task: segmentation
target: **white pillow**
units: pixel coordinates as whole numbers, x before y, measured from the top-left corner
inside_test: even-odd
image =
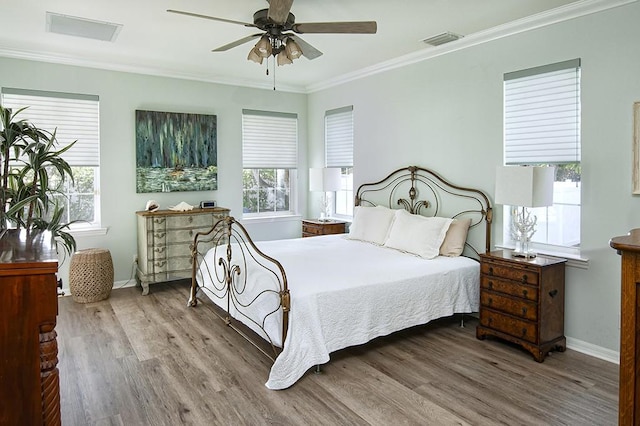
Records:
[[[452,219],[437,217],[425,217],[417,215],[413,215],[403,210],[397,210],[389,235],[384,245],[387,247],[414,254],[427,259],[431,259],[437,257],[441,246]]]
[[[395,210],[380,206],[372,207],[356,206],[354,210],[354,214],[348,238],[370,242],[380,245],[384,244],[388,234],[390,227],[395,215]]]
[[[461,255],[464,249],[468,232],[471,222],[471,218],[467,218],[465,219],[454,219],[447,230],[445,238],[440,248],[440,255],[452,257],[456,257]]]

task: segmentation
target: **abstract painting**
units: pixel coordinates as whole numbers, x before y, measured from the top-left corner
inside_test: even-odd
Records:
[[[217,190],[217,117],[213,115],[135,110],[136,139],[136,193]]]

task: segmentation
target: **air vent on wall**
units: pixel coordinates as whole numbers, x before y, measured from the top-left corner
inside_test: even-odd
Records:
[[[464,36],[450,32],[445,32],[425,39],[424,38],[423,42],[430,45],[434,46],[438,46],[447,43],[457,40]]]
[[[122,24],[117,24],[59,14],[50,12],[46,12],[46,31],[54,33],[113,42],[122,28]]]

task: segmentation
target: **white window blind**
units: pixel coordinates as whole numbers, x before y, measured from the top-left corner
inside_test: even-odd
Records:
[[[243,169],[293,169],[297,168],[297,115],[293,114],[250,110],[243,110],[242,124],[243,154]]]
[[[580,162],[580,59],[563,62],[506,74],[504,78],[505,130],[505,164],[569,163]]]
[[[11,108],[15,110],[24,107],[28,107],[17,116],[18,119],[26,119],[36,126],[52,132],[56,129],[56,136],[60,149],[72,142],[78,140],[71,149],[63,154],[63,158],[72,166],[82,166],[99,167],[99,97],[95,95],[72,94],[18,89],[2,88],[2,103],[5,108]]]
[[[325,133],[326,167],[353,167],[353,134],[354,130],[353,117],[353,106],[327,111],[325,114]]]

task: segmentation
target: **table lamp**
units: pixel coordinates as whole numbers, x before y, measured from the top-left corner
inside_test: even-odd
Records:
[[[516,209],[511,216],[511,232],[516,241],[516,248],[513,255],[528,258],[536,257],[536,253],[530,248],[530,241],[536,230],[537,217],[527,210],[528,208],[553,206],[553,185],[555,178],[555,167],[541,166],[498,166],[496,171],[495,204],[511,205]]]
[[[323,192],[322,209],[319,220],[326,221],[330,215],[330,200],[326,193],[341,190],[341,168],[311,168],[309,171],[309,187],[310,191]]]

